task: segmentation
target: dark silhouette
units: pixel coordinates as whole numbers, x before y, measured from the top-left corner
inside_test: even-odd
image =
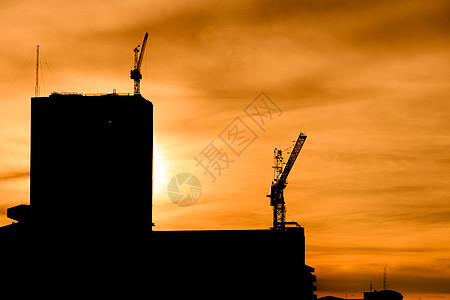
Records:
[[[400,293],[392,290],[382,290],[380,291],[376,291],[364,292],[364,298],[362,299],[354,299],[357,300],[402,300],[404,296]],[[344,298],[342,298],[331,296],[327,296],[317,299],[320,300],[344,300]]]
[[[158,257],[167,259],[173,268],[165,268],[158,279],[163,287],[166,280],[173,283],[174,287],[170,292],[183,291],[194,291],[200,295],[210,294],[209,299],[274,299],[316,299],[314,283],[317,279],[313,274],[314,268],[305,265],[305,239],[303,227],[292,227],[285,231],[263,230],[235,230],[189,231],[151,232],[156,241]]]
[[[111,232],[150,231],[152,222],[152,160],[153,130],[153,104],[139,95],[132,96],[113,94],[90,96],[75,94],[53,94],[48,97],[39,97],[31,99],[31,133],[30,208],[23,205],[8,209],[8,217],[20,221],[6,229],[24,231],[61,231],[73,233]]]
[[[401,300],[403,299],[403,295],[401,293],[391,290],[382,290],[380,291],[364,292],[364,300]]]
[[[114,93],[105,95],[53,94],[48,97],[37,97],[31,99],[31,205],[19,205],[8,209],[7,213],[16,223],[0,228],[2,232],[14,232],[19,241],[8,241],[4,234],[1,242],[10,253],[2,258],[2,266],[20,287],[14,290],[17,296],[25,285],[35,296],[46,295],[58,289],[62,290],[62,299],[96,294],[103,299],[109,296],[127,299],[151,296],[171,299],[192,297],[199,298],[266,299],[270,298],[316,299],[314,268],[305,265],[305,234],[302,226],[288,227],[283,231],[266,230],[190,231],[152,231],[152,178],[153,104],[139,95],[119,95]]]

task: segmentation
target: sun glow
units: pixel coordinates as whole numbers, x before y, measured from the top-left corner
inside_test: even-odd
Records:
[[[158,144],[154,144],[153,147],[153,182],[154,196],[159,195],[163,193],[166,189],[168,183],[167,166],[167,162],[161,148]]]

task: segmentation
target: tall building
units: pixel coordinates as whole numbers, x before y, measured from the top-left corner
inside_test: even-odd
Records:
[[[20,222],[17,227],[47,232],[58,231],[78,232],[82,233],[98,231],[104,232],[151,231],[152,221],[152,164],[153,130],[153,104],[139,95],[101,94],[103,95],[61,94],[54,93],[48,97],[31,98],[30,206],[20,206],[8,209],[8,216]]]

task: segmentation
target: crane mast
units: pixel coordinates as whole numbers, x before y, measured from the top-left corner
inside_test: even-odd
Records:
[[[134,94],[139,96],[140,92],[140,80],[142,79],[142,75],[140,71],[143,58],[146,47],[146,45],[148,37],[148,32],[145,33],[144,39],[142,43],[142,48],[139,44],[136,48],[133,49],[134,53],[134,69],[130,71],[130,78],[134,80]]]
[[[279,149],[275,148],[274,153],[274,178],[271,187],[271,193],[266,197],[270,197],[270,204],[273,208],[273,225],[272,230],[281,231],[285,231],[287,224],[291,225],[294,224],[299,225],[295,222],[286,222],[286,209],[283,192],[287,184],[286,180],[300,152],[307,137],[304,133],[301,132],[292,150],[289,158],[283,170],[283,151]]]

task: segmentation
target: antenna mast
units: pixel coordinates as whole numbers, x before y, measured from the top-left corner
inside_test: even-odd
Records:
[[[383,290],[386,290],[387,288],[387,265],[385,265],[384,267],[384,271],[383,286]]]
[[[40,96],[39,83],[39,45],[37,45],[36,50],[36,78],[35,93],[35,97],[39,97]]]

